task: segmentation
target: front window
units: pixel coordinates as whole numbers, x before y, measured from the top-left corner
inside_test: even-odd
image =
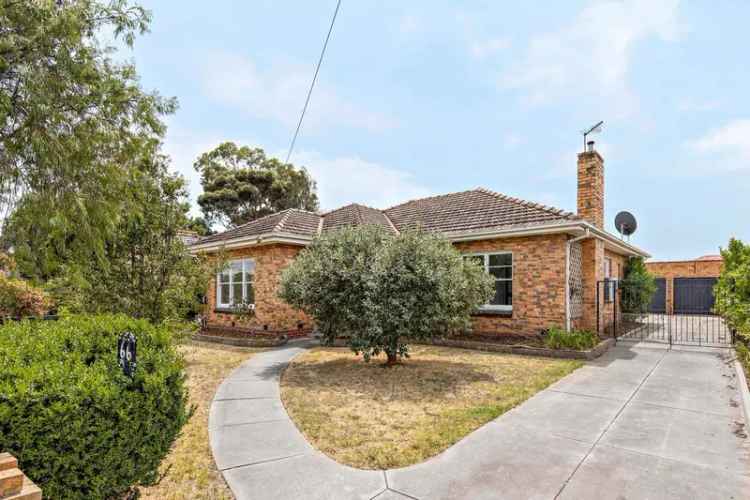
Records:
[[[221,308],[234,308],[240,306],[254,307],[254,297],[253,280],[254,276],[255,262],[251,259],[242,259],[240,260],[233,260],[228,263],[225,269],[217,274],[217,306]]]
[[[464,257],[473,260],[483,267],[487,273],[493,276],[495,280],[495,293],[488,304],[483,305],[481,309],[488,309],[508,311],[512,311],[512,300],[513,258],[512,253],[505,252],[499,253],[475,254]]]

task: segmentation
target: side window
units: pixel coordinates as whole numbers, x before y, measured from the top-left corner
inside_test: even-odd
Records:
[[[226,268],[217,274],[217,293],[216,302],[218,307],[229,308],[241,305],[253,306],[255,301],[253,284],[254,280],[255,262],[251,259],[242,259],[229,261]]]

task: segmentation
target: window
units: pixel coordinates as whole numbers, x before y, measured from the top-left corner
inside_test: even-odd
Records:
[[[612,262],[610,258],[609,258],[605,258],[604,263],[604,275],[605,279],[611,278]]]
[[[512,289],[513,267],[513,257],[511,253],[490,253],[486,254],[476,254],[465,256],[466,259],[474,260],[484,267],[485,271],[490,274],[495,278],[495,294],[488,304],[483,305],[481,309],[488,309],[506,311],[512,311]]]
[[[255,266],[255,262],[251,259],[244,259],[230,261],[225,269],[217,274],[217,307],[222,308],[233,308],[239,306],[243,306],[254,307],[254,296],[253,281]]]

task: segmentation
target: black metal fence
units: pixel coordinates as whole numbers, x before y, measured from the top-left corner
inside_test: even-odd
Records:
[[[627,283],[605,280],[600,283],[597,297],[599,332],[614,337],[619,341],[630,341],[664,343],[671,345],[684,345],[718,347],[727,347],[733,343],[734,335],[721,316],[714,313],[712,308],[696,307],[690,312],[672,313],[669,308],[665,308],[665,312],[654,312],[652,295],[637,286],[633,286]],[[703,304],[707,300],[705,289],[698,287],[692,288],[685,287],[681,291],[681,301],[692,304]],[[674,301],[671,310],[674,311]]]

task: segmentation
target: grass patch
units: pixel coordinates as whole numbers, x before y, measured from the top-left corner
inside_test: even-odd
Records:
[[[750,350],[746,344],[742,341],[736,341],[735,344],[735,351],[738,359],[741,365],[744,370],[749,387],[750,387]]]
[[[208,417],[210,405],[216,390],[225,377],[235,368],[259,350],[248,348],[242,348],[195,342],[189,342],[179,348],[186,360],[187,384],[189,391],[189,402],[194,408],[194,412],[167,456],[160,466],[160,479],[155,485],[140,488],[140,499],[232,499],[233,496],[215,465],[210,448],[208,433]]]
[[[545,347],[556,349],[562,349],[585,350],[591,349],[597,345],[600,340],[597,334],[586,330],[579,330],[567,331],[554,327],[549,329],[548,333],[544,340]]]
[[[384,368],[379,359],[367,364],[346,349],[322,348],[310,351],[294,359],[282,376],[281,387],[282,400],[289,414],[310,442],[338,462],[364,469],[385,469],[417,463],[442,451],[472,431],[524,401],[534,394],[582,365],[580,361],[537,358],[433,346],[414,346],[411,358],[392,368]]]

